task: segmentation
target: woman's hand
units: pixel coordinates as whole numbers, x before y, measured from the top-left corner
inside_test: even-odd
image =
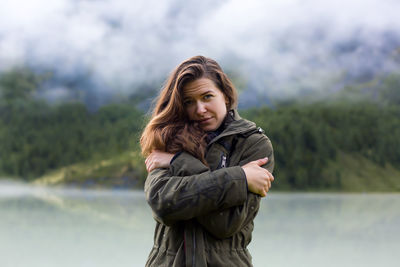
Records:
[[[157,150],[153,150],[153,152],[146,158],[145,162],[147,171],[150,172],[155,169],[158,168],[167,168],[170,166],[170,162],[174,155],[170,153],[164,152]]]
[[[267,170],[261,167],[262,165],[267,164],[268,158],[263,158],[248,163],[243,166],[242,167],[246,175],[247,182],[249,191],[262,196],[265,197],[271,186],[271,183],[274,179],[273,175]]]

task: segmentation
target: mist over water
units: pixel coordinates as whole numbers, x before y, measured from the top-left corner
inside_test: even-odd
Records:
[[[400,22],[397,18],[400,2],[391,0],[379,0],[325,1],[309,0],[265,1],[259,0],[193,1],[171,0],[166,1],[144,0],[104,0],[100,1],[70,0],[21,0],[9,1],[1,0],[0,21],[0,70],[4,71],[13,66],[26,65],[38,70],[54,72],[54,79],[46,85],[43,96],[50,100],[72,98],[80,94],[86,94],[85,101],[100,104],[115,95],[129,95],[138,90],[159,88],[170,71],[181,61],[191,56],[201,54],[215,58],[227,72],[234,73],[237,85],[248,93],[243,95],[244,100],[251,103],[272,98],[283,98],[315,92],[335,90],[347,81],[362,80],[399,70],[400,56]]]

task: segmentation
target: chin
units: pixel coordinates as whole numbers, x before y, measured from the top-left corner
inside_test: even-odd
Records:
[[[207,126],[202,129],[207,132],[216,131],[214,130],[218,129],[218,127],[212,126]]]

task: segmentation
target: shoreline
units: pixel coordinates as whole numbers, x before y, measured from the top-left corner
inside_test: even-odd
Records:
[[[23,188],[27,189],[32,188],[38,188],[54,190],[69,190],[73,191],[98,192],[144,192],[143,187],[138,180],[134,183],[131,183],[135,186],[125,186],[120,184],[110,185],[101,184],[97,184],[92,181],[84,185],[80,186],[75,183],[64,183],[50,184],[38,183],[36,180],[29,182],[19,179],[12,179],[8,178],[0,177],[0,188]],[[345,195],[354,194],[364,194],[368,195],[377,194],[375,195],[382,194],[384,195],[395,194],[393,195],[400,194],[400,191],[362,191],[352,190],[354,191],[344,190],[339,191],[337,190],[326,190],[328,189],[314,190],[311,189],[307,190],[286,190],[272,189],[267,195],[274,194],[274,195],[279,194],[321,194],[325,195],[334,194],[347,194]],[[0,190],[0,193],[5,191],[4,190]]]

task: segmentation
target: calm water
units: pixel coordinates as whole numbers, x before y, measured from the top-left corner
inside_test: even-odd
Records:
[[[64,267],[143,266],[152,244],[154,222],[142,192],[124,191],[96,191],[65,189],[53,189],[14,184],[0,183],[0,267]],[[400,248],[400,194],[313,194],[271,193],[263,202],[255,224],[255,230],[250,248],[255,266],[305,266],[309,267],[318,266],[352,266],[400,266],[399,254]]]

